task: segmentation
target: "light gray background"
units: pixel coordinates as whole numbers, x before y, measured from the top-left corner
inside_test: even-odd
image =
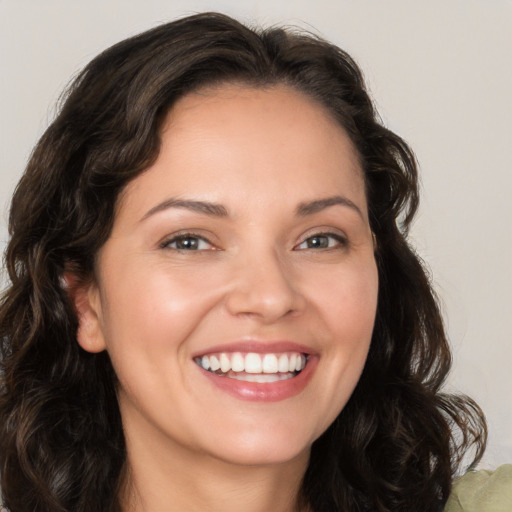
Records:
[[[35,142],[52,119],[56,100],[69,79],[98,52],[123,38],[179,16],[205,10],[218,10],[257,24],[288,23],[311,29],[340,45],[356,58],[363,70],[385,123],[409,142],[417,154],[422,169],[423,203],[412,233],[419,252],[430,265],[443,306],[456,360],[449,387],[473,395],[487,411],[490,427],[490,444],[483,466],[512,461],[512,209],[510,196],[512,189],[512,1],[508,0],[288,0],[136,0],[0,0],[0,206],[0,250],[5,247],[8,201]]]

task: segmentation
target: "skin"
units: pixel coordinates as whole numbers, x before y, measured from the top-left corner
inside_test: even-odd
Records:
[[[154,165],[128,185],[119,199],[112,234],[98,255],[95,281],[76,292],[75,301],[80,320],[78,339],[85,351],[108,351],[119,379],[119,401],[127,444],[128,459],[122,497],[125,511],[297,511],[296,497],[307,466],[311,444],[326,430],[347,402],[361,374],[369,348],[377,301],[378,281],[362,173],[354,147],[343,129],[315,102],[284,85],[262,90],[238,85],[225,85],[185,96],[172,109],[163,128],[161,152]],[[216,345],[249,340],[263,344],[285,339],[308,347],[317,366],[303,391],[281,401],[242,400],[214,386],[192,358]],[[176,204],[176,199],[216,204],[216,214],[200,212],[193,207]],[[186,243],[198,244],[196,250],[179,249]],[[337,200],[318,203],[336,195]]]

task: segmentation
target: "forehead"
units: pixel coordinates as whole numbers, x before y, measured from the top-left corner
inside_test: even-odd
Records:
[[[175,135],[191,128],[197,133],[202,130],[223,128],[227,132],[231,128],[242,137],[254,136],[252,137],[264,136],[266,131],[285,129],[280,135],[285,135],[292,143],[299,132],[293,132],[294,126],[299,125],[306,138],[311,138],[311,131],[318,131],[317,143],[322,136],[325,143],[340,142],[340,133],[344,140],[341,149],[346,152],[349,148],[355,167],[360,168],[357,150],[350,140],[345,130],[336,117],[335,113],[313,97],[284,84],[262,87],[256,87],[241,83],[227,83],[215,86],[207,87],[186,95],[177,101],[168,114],[162,132],[172,129]],[[310,130],[304,131],[304,125],[308,125]],[[264,125],[267,129],[260,131]],[[338,141],[332,140],[337,136]]]
[[[180,99],[169,112],[162,129],[160,155],[150,168],[128,185],[121,203],[136,191],[140,197],[170,194],[174,196],[188,196],[192,193],[197,198],[230,204],[237,199],[254,205],[254,197],[296,202],[308,200],[308,194],[314,199],[337,192],[351,195],[365,211],[364,180],[356,149],[345,131],[326,108],[316,101],[292,88],[281,85],[268,88],[256,88],[234,84],[228,84],[191,93]]]

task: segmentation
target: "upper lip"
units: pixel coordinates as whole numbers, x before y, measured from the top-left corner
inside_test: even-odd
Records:
[[[247,340],[242,341],[232,342],[209,347],[195,353],[192,357],[194,358],[216,353],[232,353],[236,352],[247,353],[258,353],[262,354],[269,353],[276,353],[297,352],[312,356],[315,352],[312,348],[305,345],[290,341],[284,340],[275,341]]]

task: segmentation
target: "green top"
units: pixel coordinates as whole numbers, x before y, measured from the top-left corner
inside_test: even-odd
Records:
[[[452,493],[446,505],[445,512],[512,512],[512,464],[507,464],[500,467],[494,471],[473,471],[469,472],[455,482]]]

